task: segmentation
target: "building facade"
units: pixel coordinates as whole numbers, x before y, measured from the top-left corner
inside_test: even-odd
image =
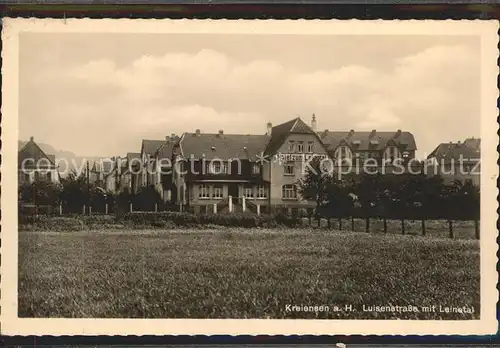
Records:
[[[449,184],[457,180],[463,182],[470,180],[476,186],[480,186],[480,174],[481,168],[480,157],[480,139],[474,138],[470,138],[462,142],[460,141],[456,142],[442,143],[437,146],[435,150],[431,152],[427,159],[426,170],[428,176],[438,175],[442,177],[445,183]]]
[[[260,135],[242,134],[225,134],[222,129],[217,133],[204,133],[198,130],[192,133],[185,133],[178,137],[173,134],[162,141],[143,140],[140,156],[142,170],[135,180],[133,174],[131,181],[135,193],[143,186],[154,185],[164,200],[184,208],[202,212],[227,210],[230,205],[233,212],[247,209],[264,212],[279,208],[298,209],[315,207],[315,202],[305,200],[300,196],[298,183],[306,175],[308,164],[314,158],[320,158],[336,165],[347,160],[360,164],[371,160],[377,167],[387,163],[390,171],[391,165],[397,161],[407,163],[415,157],[416,145],[414,137],[411,133],[399,130],[392,132],[356,132],[352,130],[347,132],[317,131],[317,121],[314,115],[309,125],[299,117],[278,125],[267,124],[266,132]]]
[[[21,146],[18,152],[18,186],[25,184],[30,184],[36,181],[40,181],[59,182],[59,175],[55,159],[55,155],[45,153],[36,143],[32,136],[29,141]]]

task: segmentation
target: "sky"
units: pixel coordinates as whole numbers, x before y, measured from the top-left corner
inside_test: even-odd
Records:
[[[278,124],[299,116],[308,124],[315,113],[319,130],[353,130],[408,131],[415,135],[419,158],[424,157],[440,143],[480,136],[480,42],[477,36],[368,36],[212,34],[156,34],[22,33],[20,37],[19,74],[19,136],[22,141],[34,136],[35,140],[83,156],[122,156],[129,152],[139,152],[142,139],[164,139],[166,135],[196,131],[215,133],[222,129],[225,133],[248,134],[265,134],[267,122]]]

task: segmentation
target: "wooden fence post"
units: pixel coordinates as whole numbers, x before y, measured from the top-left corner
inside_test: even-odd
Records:
[[[365,224],[365,232],[369,233],[370,231],[370,221],[369,217],[366,217]]]
[[[383,218],[383,223],[384,233],[387,233],[387,219],[385,215]]]
[[[478,220],[474,220],[475,228],[475,236],[478,241],[480,239],[480,235],[479,222]]]
[[[83,215],[85,215],[86,211],[86,207],[84,203],[83,208]]]
[[[214,203],[213,206],[213,213],[216,214],[217,214],[217,203]]]
[[[453,224],[452,220],[448,220],[449,230],[449,238],[453,238],[452,239],[454,238],[453,228]]]
[[[260,208],[260,204],[258,204],[256,205],[257,211],[257,215],[260,216],[261,214]]]
[[[426,234],[425,218],[424,217],[421,221],[422,231],[422,235],[425,236]]]
[[[405,222],[404,217],[402,220],[401,218],[401,223],[402,233],[404,236],[405,232]]]
[[[133,206],[131,202],[129,205],[129,211],[131,214],[133,210]]]
[[[338,222],[339,220],[339,230],[342,230],[342,217],[339,217]]]
[[[59,215],[62,215],[62,204],[59,204]]]
[[[353,231],[355,230],[354,217],[355,216],[351,216],[351,230]]]
[[[108,207],[108,203],[106,203],[105,208],[105,213],[107,216],[109,211]]]
[[[158,203],[155,203],[155,212],[158,212]]]

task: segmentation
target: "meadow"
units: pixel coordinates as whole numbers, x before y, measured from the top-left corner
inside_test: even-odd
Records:
[[[377,319],[478,319],[480,299],[479,241],[471,239],[447,239],[445,229],[442,237],[357,232],[319,229],[249,229],[221,227],[210,229],[155,229],[134,230],[120,229],[65,231],[19,231],[19,272],[18,289],[19,317],[124,318],[328,318]],[[395,312],[362,311],[363,304],[369,306],[381,305],[446,306],[475,308],[475,313]],[[302,312],[289,312],[286,305],[339,306],[352,305],[354,311]]]

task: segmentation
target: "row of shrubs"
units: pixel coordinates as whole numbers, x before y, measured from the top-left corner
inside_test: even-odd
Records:
[[[220,226],[252,228],[252,227],[273,228],[282,226],[292,228],[300,226],[301,219],[280,214],[272,215],[263,215],[259,216],[246,214],[210,214],[210,215],[174,212],[132,212],[117,217],[109,215],[70,215],[62,217],[58,216],[34,215],[25,216],[19,214],[19,224],[21,230],[37,230],[60,231],[94,229],[123,228],[171,228],[184,227],[199,228],[216,225]]]
[[[260,227],[271,228],[280,226],[289,227],[298,227],[302,221],[298,218],[290,217],[283,214],[271,215],[262,215],[260,216],[240,213],[228,214],[197,214],[182,212],[132,212],[124,215],[124,221],[135,226],[148,225],[156,227],[161,227],[165,225],[174,224],[175,226],[190,227],[197,227],[201,225],[216,225],[232,227],[246,227],[244,228]]]

